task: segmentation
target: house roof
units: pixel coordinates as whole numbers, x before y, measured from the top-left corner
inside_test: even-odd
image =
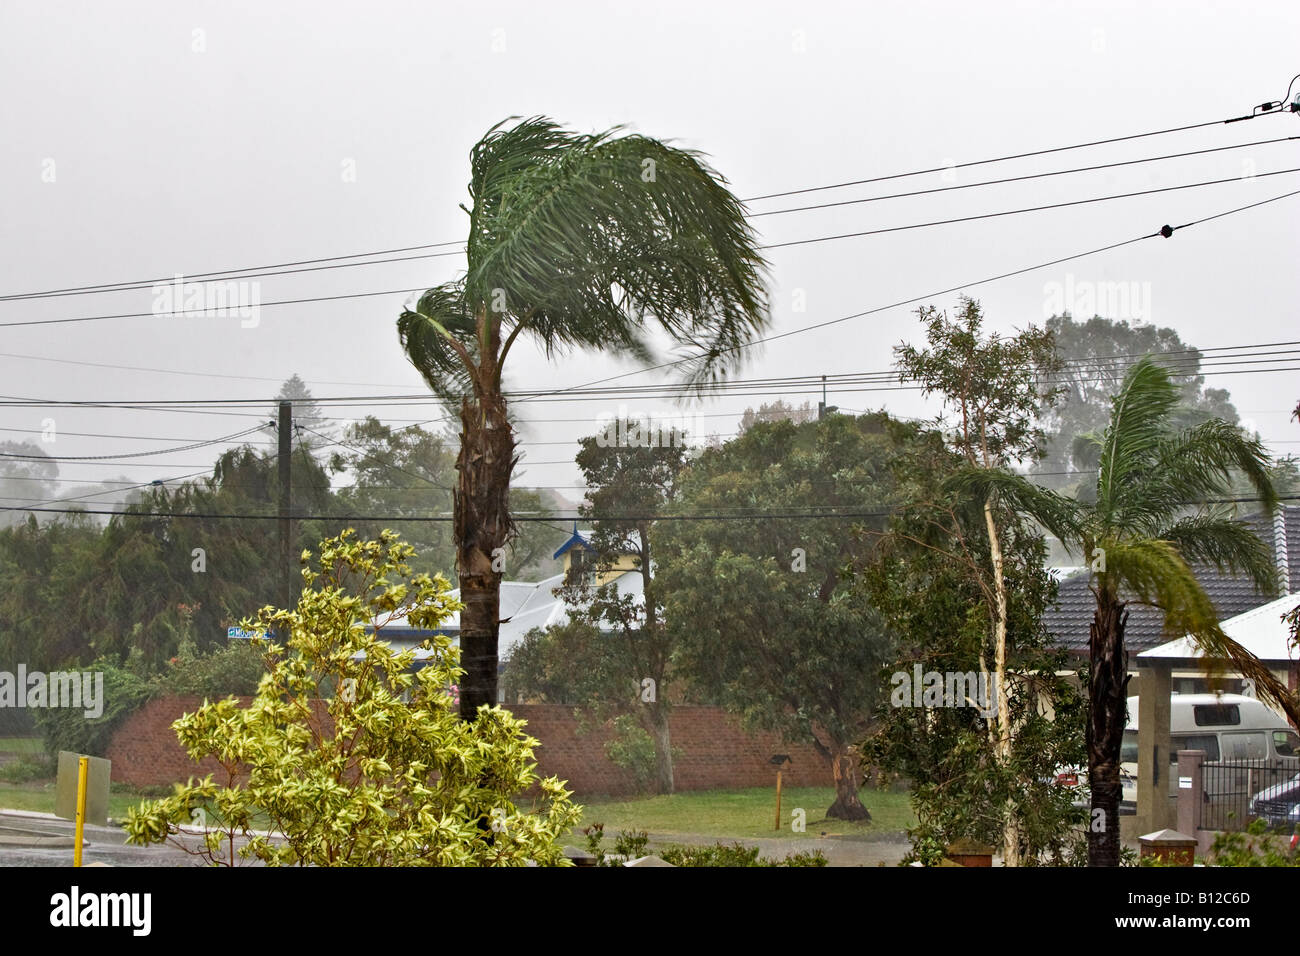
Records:
[[[553,592],[564,584],[564,574],[558,574],[538,582],[502,581],[500,587],[500,625],[498,635],[498,655],[500,660],[506,660],[531,629],[566,623],[570,619],[564,601]],[[454,612],[437,631],[412,628],[407,625],[404,616],[395,616],[384,626],[384,637],[390,640],[421,640],[434,634],[449,635],[457,644],[460,626],[459,612]],[[612,579],[621,595],[629,595],[638,601],[642,600],[643,582],[640,573],[623,573]],[[451,593],[459,597],[459,588]]]
[[[1057,602],[1045,615],[1045,623],[1057,646],[1082,655],[1088,654],[1090,630],[1096,601],[1089,587],[1089,575],[1086,567],[1062,578],[1059,585]],[[1258,592],[1249,578],[1222,573],[1210,565],[1193,565],[1194,572],[1209,596],[1222,620],[1234,618],[1265,604],[1270,598]],[[1260,513],[1241,518],[1270,549],[1276,564],[1280,553],[1287,554],[1289,570],[1288,592],[1300,592],[1300,507],[1291,506],[1284,508],[1284,536],[1275,535],[1273,519]],[[1185,636],[1165,629],[1161,611],[1135,604],[1130,605],[1125,635],[1125,647],[1131,652],[1145,651]]]
[[[1297,660],[1297,652],[1292,644],[1291,629],[1281,618],[1300,604],[1300,593],[1292,593],[1221,622],[1223,632],[1260,660],[1268,663],[1291,662]],[[1141,659],[1200,659],[1204,657],[1203,652],[1190,637],[1185,636],[1138,654]]]

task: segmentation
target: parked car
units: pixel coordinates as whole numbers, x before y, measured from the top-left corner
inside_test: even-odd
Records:
[[[1230,759],[1264,760],[1300,769],[1300,738],[1283,717],[1255,698],[1223,694],[1176,694],[1171,697],[1171,751],[1168,771],[1165,775],[1171,800],[1177,797],[1177,751],[1182,750],[1203,750],[1207,761]],[[1128,717],[1121,745],[1121,814],[1136,813],[1138,757],[1138,696],[1127,699]],[[1086,768],[1064,767],[1057,770],[1056,781],[1059,785],[1077,788],[1074,806],[1088,806],[1090,799]],[[1237,786],[1238,782],[1220,774],[1216,786]]]
[[[1254,795],[1249,802],[1248,811],[1252,817],[1264,820],[1271,827],[1290,831],[1300,825],[1300,772],[1291,779],[1274,785]]]
[[[1088,784],[1088,769],[1084,767],[1063,766],[1058,768],[1053,779],[1058,786],[1067,787],[1074,790],[1072,805],[1079,808],[1086,808],[1090,806],[1090,790]],[[1135,780],[1124,766],[1121,766],[1120,775],[1122,794],[1120,809],[1120,815],[1131,815],[1136,812],[1135,795]]]
[[[1177,751],[1182,750],[1202,750],[1207,762],[1232,761],[1257,761],[1281,768],[1300,770],[1300,737],[1281,715],[1256,698],[1229,694],[1176,694],[1171,697],[1170,727],[1171,743],[1167,780],[1169,798],[1177,799]],[[1123,798],[1125,803],[1136,803],[1138,742],[1138,697],[1130,697],[1128,701],[1128,717],[1121,754],[1122,772],[1128,777]],[[1205,800],[1210,801],[1235,793],[1240,800],[1251,778],[1248,764],[1239,769],[1226,768],[1206,784]]]

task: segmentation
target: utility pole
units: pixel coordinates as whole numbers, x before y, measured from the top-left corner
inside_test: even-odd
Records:
[[[827,377],[824,373],[822,377],[823,396],[818,406],[818,421],[823,420],[828,413],[833,413],[838,411],[838,406],[827,406]]]
[[[292,402],[280,400],[278,411],[278,494],[281,582],[281,609],[293,610],[296,605],[294,598],[294,569],[292,539],[291,500]]]

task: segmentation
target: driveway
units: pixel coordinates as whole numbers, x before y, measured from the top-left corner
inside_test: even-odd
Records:
[[[74,824],[51,814],[6,810],[0,812],[0,867],[68,866],[72,864]],[[203,861],[171,843],[145,847],[125,845],[126,833],[121,828],[86,825],[84,829],[83,865],[98,863],[114,866],[180,866],[203,865]],[[191,833],[181,833],[177,838],[190,847],[198,846],[201,838]]]

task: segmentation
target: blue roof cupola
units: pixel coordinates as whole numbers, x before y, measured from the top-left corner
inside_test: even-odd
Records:
[[[576,547],[580,547],[586,551],[594,553],[595,549],[590,543],[578,530],[574,520],[572,534],[570,538],[559,547],[553,554],[553,559],[558,559]]]

